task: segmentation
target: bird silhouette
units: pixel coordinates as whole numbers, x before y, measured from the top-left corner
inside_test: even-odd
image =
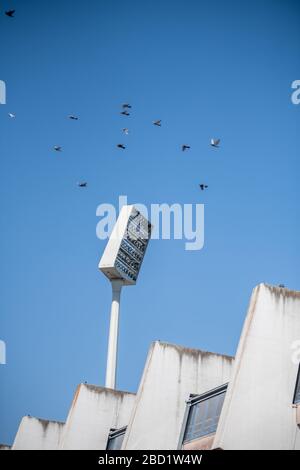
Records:
[[[72,120],[78,120],[79,118],[77,116],[73,115],[69,115],[68,118]]]
[[[12,18],[14,17],[15,10],[7,10],[9,11],[5,11],[5,15]]]
[[[204,184],[199,184],[200,189],[203,191],[203,190],[208,188],[208,185]]]
[[[87,187],[87,182],[83,181],[85,182],[79,182],[77,183],[78,187],[83,188]]]
[[[121,114],[127,116],[131,115],[130,114],[127,110],[125,110],[120,113]]]
[[[156,120],[152,122],[154,123],[153,124],[156,126],[161,127],[161,124],[162,120]]]
[[[62,149],[62,147],[60,146],[54,146],[54,150],[58,152],[60,152]]]
[[[15,114],[11,113],[8,113],[9,117],[11,118],[15,118]]]
[[[184,151],[191,148],[189,145],[184,145],[186,144],[182,145],[181,149],[182,147],[182,151]]]
[[[127,128],[123,128],[122,130],[124,134],[128,135],[129,133],[129,129]]]
[[[121,149],[125,150],[126,146],[125,148],[125,145],[121,144],[117,144],[117,147]]]
[[[129,103],[126,103],[122,104],[123,109],[131,109],[132,107]]]
[[[218,148],[220,143],[220,139],[211,139],[211,146],[217,148]]]

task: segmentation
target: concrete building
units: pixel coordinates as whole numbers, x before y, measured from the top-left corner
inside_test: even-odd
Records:
[[[60,444],[64,423],[56,421],[50,421],[28,416],[22,417],[22,419],[11,450],[53,450],[58,449]]]
[[[134,407],[123,442],[123,449],[177,449],[181,432],[186,406],[186,401],[191,394],[198,395],[225,383],[230,380],[234,358],[159,342],[154,342],[150,349]]]
[[[300,449],[300,374],[299,369],[300,347],[300,292],[261,284],[253,291],[235,358],[156,341],[151,345],[137,394],[130,393],[84,384],[78,386],[65,424],[25,417],[21,422],[12,449],[119,449],[128,450],[165,449],[169,450],[178,449]]]
[[[292,360],[293,352],[292,346],[300,339],[300,293],[283,288],[272,287],[261,284],[254,289],[237,351],[234,370],[226,395],[215,440],[214,446],[224,449],[300,449],[300,430],[297,424],[300,402],[299,364]]]
[[[98,449],[105,449],[107,444],[108,436],[111,429],[117,429],[127,425],[135,402],[135,395],[132,393],[118,391],[86,384],[80,384],[77,389],[67,418],[59,448],[64,449],[83,449],[87,450]]]

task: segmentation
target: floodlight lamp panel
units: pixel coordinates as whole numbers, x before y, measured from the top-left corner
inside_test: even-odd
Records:
[[[99,264],[99,269],[111,280],[121,280],[124,285],[133,285],[136,283],[143,259],[151,236],[152,226],[150,222],[132,205],[123,206],[103,254]]]

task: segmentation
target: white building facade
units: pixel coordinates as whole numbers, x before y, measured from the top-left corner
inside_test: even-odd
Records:
[[[235,358],[229,356],[201,351],[161,342],[156,342],[151,345],[137,394],[84,384],[78,386],[65,424],[28,417],[22,419],[12,449],[119,449],[128,450],[225,449],[275,449],[300,450],[300,383],[299,360],[294,347],[300,339],[300,292],[261,284],[253,291]]]

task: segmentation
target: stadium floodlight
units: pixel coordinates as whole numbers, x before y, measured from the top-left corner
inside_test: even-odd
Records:
[[[105,386],[114,390],[116,383],[117,357],[120,302],[121,291],[123,286],[130,285],[135,285],[147,247],[151,234],[152,226],[148,220],[132,205],[125,205],[122,209],[112,232],[99,264],[99,268],[111,282],[112,288],[112,300],[109,335]]]

